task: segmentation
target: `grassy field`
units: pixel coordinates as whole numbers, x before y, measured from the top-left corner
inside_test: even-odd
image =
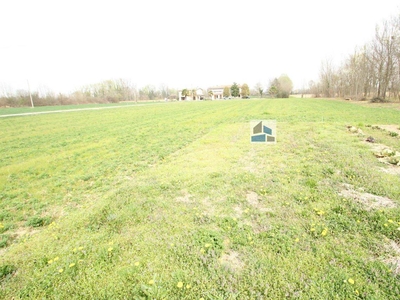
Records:
[[[0,298],[7,299],[346,299],[400,299],[400,175],[383,171],[396,168],[379,162],[362,136],[348,132],[345,125],[357,126],[380,143],[400,152],[400,138],[369,126],[373,124],[400,124],[400,110],[382,107],[374,108],[345,102],[309,99],[264,99],[157,104],[143,106],[0,119]],[[249,121],[255,119],[277,119],[278,141],[275,145],[251,145]],[[366,195],[382,196],[373,203]]]

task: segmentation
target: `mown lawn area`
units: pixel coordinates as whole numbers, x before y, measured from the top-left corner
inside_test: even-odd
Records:
[[[366,137],[373,136],[377,142],[400,152],[400,138],[370,125],[400,125],[400,109],[363,106],[334,100],[306,99],[238,100],[167,103],[119,108],[22,117],[0,118],[0,298],[7,299],[354,299],[400,299],[400,176],[396,166],[383,164],[374,156]],[[277,120],[277,143],[273,145],[250,144],[250,120]],[[362,130],[364,135],[349,132],[345,125],[353,125]]]

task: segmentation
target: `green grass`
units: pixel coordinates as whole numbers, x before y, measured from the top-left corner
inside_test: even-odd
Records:
[[[66,105],[54,106],[35,106],[34,108],[28,107],[20,107],[0,108],[0,116],[15,114],[32,113],[39,112],[62,111],[66,110],[87,109],[95,109],[111,107],[130,106],[138,106],[155,104],[159,104],[164,102],[137,102],[139,103],[131,102],[121,102],[117,103],[95,104]]]
[[[343,102],[307,99],[265,99],[178,103],[56,114],[1,119],[0,149],[2,156],[0,163],[0,298],[9,299],[201,299],[397,299],[400,292],[399,276],[387,260],[396,255],[389,247],[390,242],[400,244],[400,207],[367,210],[360,204],[338,194],[345,182],[370,193],[390,198],[400,205],[400,177],[379,171],[380,165],[362,138],[347,132],[346,125],[351,124],[399,151],[398,139],[365,126],[369,124],[398,124],[400,110],[365,107]],[[249,144],[249,121],[255,119],[277,119],[278,144],[265,146]]]

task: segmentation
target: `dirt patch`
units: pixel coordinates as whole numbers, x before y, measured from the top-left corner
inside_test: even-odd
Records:
[[[394,252],[395,256],[392,257],[385,260],[383,261],[393,267],[393,272],[396,274],[400,274],[400,245],[393,241],[392,240],[388,247],[390,251]]]
[[[381,171],[388,174],[396,175],[400,175],[400,168],[397,166],[389,166],[386,168],[382,167],[378,169]]]
[[[400,134],[400,132],[399,125],[373,125],[373,127],[375,126],[377,128],[385,130],[389,132],[393,132],[398,134],[399,136]]]
[[[372,143],[365,141],[371,148],[372,151],[375,156],[379,161],[388,165],[397,166],[395,165],[400,166],[400,152],[398,152],[390,148],[383,144],[376,143]]]
[[[239,253],[235,251],[229,251],[231,252],[222,255],[220,259],[220,262],[222,266],[234,272],[237,272],[243,269],[244,265],[239,256]]]
[[[243,210],[241,206],[236,206],[235,205],[234,210],[236,213],[236,217],[241,217],[243,213]]]
[[[250,205],[257,207],[259,204],[258,197],[257,193],[250,191],[246,194],[246,199]]]
[[[338,194],[346,198],[350,198],[363,205],[365,209],[369,211],[369,210],[383,208],[392,208],[396,207],[396,203],[389,198],[375,195],[374,194],[366,193],[361,190],[355,190],[353,186],[349,184],[343,184],[343,189]]]
[[[183,196],[180,196],[176,198],[177,203],[178,202],[187,203],[192,203],[191,197],[193,196],[186,191],[183,191]]]

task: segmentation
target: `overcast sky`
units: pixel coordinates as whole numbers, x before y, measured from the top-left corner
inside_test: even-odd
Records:
[[[376,25],[400,12],[400,2],[396,0],[363,1],[355,0],[286,0],[274,1],[248,0],[244,1],[200,0],[133,0],[129,1],[49,0],[0,0],[0,85],[26,89],[28,78],[33,91],[39,87],[47,87],[54,91],[69,92],[83,85],[109,79],[126,78],[140,87],[146,84],[160,85],[164,84],[174,88],[206,87],[234,83],[247,83],[252,88],[258,82],[265,84],[275,77],[286,73],[298,89],[317,79],[321,61],[327,58],[339,63],[356,48],[372,39]]]

